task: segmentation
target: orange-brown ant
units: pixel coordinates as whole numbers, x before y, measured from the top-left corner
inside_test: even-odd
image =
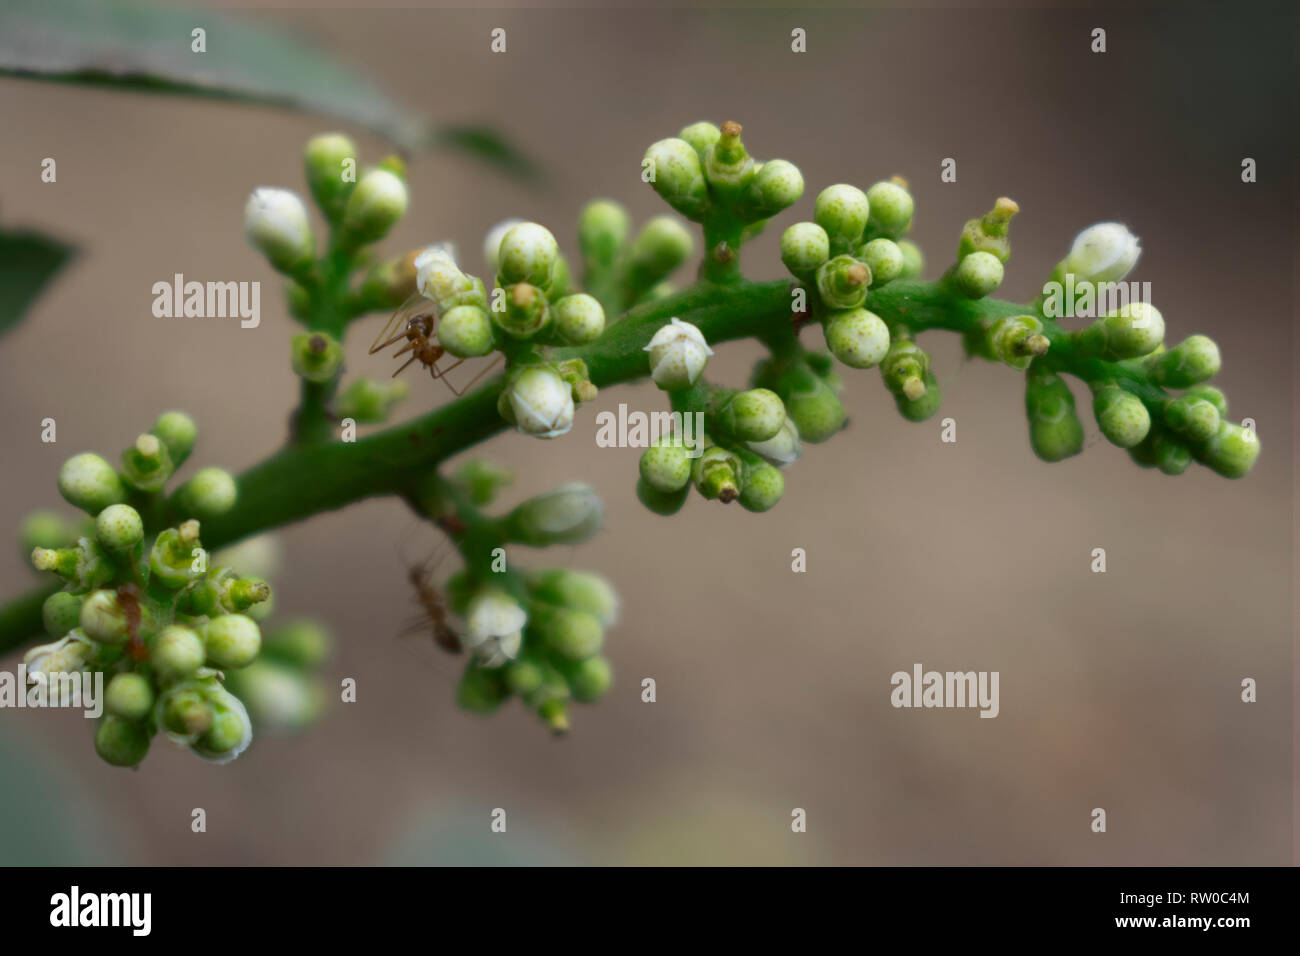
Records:
[[[450,624],[446,598],[431,581],[437,562],[432,557],[421,564],[412,565],[408,569],[408,579],[415,592],[415,598],[422,611],[421,618],[409,628],[409,632],[428,627],[437,646],[449,653],[459,653],[462,649],[461,636]]]
[[[411,351],[411,357],[392,374],[394,378],[416,361],[428,368],[432,378],[441,379],[455,395],[460,396],[496,365],[499,360],[494,360],[463,388],[458,391],[446,378],[446,373],[460,366],[466,359],[460,359],[442,370],[437,363],[448,353],[434,338],[440,318],[440,312],[437,303],[417,292],[405,301],[390,317],[368,351],[372,355],[405,339],[407,344],[395,352],[395,357]]]

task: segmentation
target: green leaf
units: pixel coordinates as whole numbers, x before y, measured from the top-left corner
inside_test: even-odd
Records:
[[[53,239],[29,232],[0,232],[0,334],[4,334],[16,324],[44,286],[75,252],[72,247]]]
[[[533,168],[527,159],[489,130],[441,129],[401,105],[349,67],[287,31],[198,8],[176,8],[142,0],[4,0],[0,5],[0,75],[109,86],[120,89],[192,95],[279,106],[312,112],[369,128],[405,149],[415,151],[436,143],[468,151],[512,174],[525,175]],[[193,51],[193,31],[204,29],[205,52]]]

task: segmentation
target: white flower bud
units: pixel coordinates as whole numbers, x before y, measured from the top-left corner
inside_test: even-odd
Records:
[[[644,348],[648,352],[651,375],[654,381],[661,389],[668,390],[680,389],[693,385],[703,371],[708,359],[713,353],[703,335],[697,327],[674,317],[669,324],[660,328]]]
[[[281,188],[259,187],[250,196],[245,209],[245,233],[250,242],[264,254],[276,269],[287,272],[300,268],[312,259],[315,249],[315,242],[304,203],[293,191]]]
[[[466,612],[467,633],[464,640],[467,646],[484,667],[499,667],[518,655],[522,642],[522,630],[527,620],[527,613],[513,598],[498,588],[488,588],[478,592],[471,600]]]
[[[747,443],[747,447],[752,451],[779,468],[784,468],[798,460],[801,455],[801,444],[798,428],[788,414],[780,431],[774,436],[766,441],[756,442],[752,441]]]
[[[473,288],[473,281],[456,265],[454,247],[450,244],[436,244],[428,247],[415,257],[413,261],[417,276],[417,288],[421,295],[440,303]]]
[[[498,223],[489,230],[485,238],[483,248],[483,255],[488,267],[488,274],[496,274],[499,268],[499,254],[502,241],[515,225],[519,225],[525,221],[518,218],[508,218]]]
[[[1076,236],[1069,254],[1059,267],[1061,272],[1073,274],[1078,282],[1116,282],[1121,280],[1133,269],[1141,254],[1139,240],[1121,223],[1105,222],[1090,226]]]
[[[571,386],[553,369],[543,366],[532,366],[524,369],[513,381],[506,393],[515,424],[524,432],[542,438],[553,438],[568,432],[573,424],[575,409]]]
[[[51,676],[66,673],[73,673],[83,671],[96,650],[96,645],[80,629],[74,629],[60,640],[31,648],[24,656],[23,661],[29,681],[37,675]]]

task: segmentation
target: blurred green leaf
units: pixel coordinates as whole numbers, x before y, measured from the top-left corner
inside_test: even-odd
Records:
[[[0,232],[0,336],[14,327],[44,286],[75,252],[72,247],[53,239],[30,232]]]
[[[410,152],[437,144],[469,152],[512,174],[525,175],[533,170],[529,160],[490,130],[441,129],[402,106],[355,71],[309,43],[283,29],[237,19],[203,9],[166,6],[144,0],[4,0],[0,5],[0,74],[62,82],[105,85],[119,89],[193,95],[295,108],[368,127]],[[204,29],[205,52],[193,52],[193,30]]]

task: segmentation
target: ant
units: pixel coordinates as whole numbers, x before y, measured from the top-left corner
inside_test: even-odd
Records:
[[[434,338],[441,314],[436,302],[416,292],[392,314],[372,344],[368,354],[372,355],[404,339],[408,343],[395,352],[395,357],[411,351],[411,357],[392,374],[394,378],[416,361],[428,368],[432,378],[441,379],[458,398],[496,365],[497,359],[492,362],[463,388],[458,391],[446,378],[446,373],[460,366],[466,359],[460,359],[444,369],[439,369],[438,363],[447,352]]]
[[[448,653],[459,653],[462,649],[461,637],[449,623],[447,605],[444,595],[432,584],[432,578],[437,562],[433,557],[422,563],[408,567],[408,579],[415,592],[416,600],[422,611],[421,619],[409,629],[413,631],[429,626],[436,645]]]

